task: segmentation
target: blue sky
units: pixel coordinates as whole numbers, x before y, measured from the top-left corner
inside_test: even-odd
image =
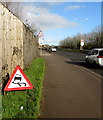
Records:
[[[32,3],[32,2],[30,3],[23,3],[25,14],[24,21],[27,19],[31,26],[35,26],[38,29],[43,31],[44,37],[44,44],[57,45],[58,45],[60,40],[62,40],[67,37],[76,35],[78,33],[88,33],[95,29],[96,26],[101,25],[101,2],[36,2]],[[81,29],[82,27],[82,31]]]

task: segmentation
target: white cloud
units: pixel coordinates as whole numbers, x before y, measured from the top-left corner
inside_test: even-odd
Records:
[[[78,19],[79,18],[75,18],[73,19],[77,21]]]
[[[74,6],[69,6],[65,9],[71,10],[75,10],[81,8],[81,6],[77,5],[72,5]]]
[[[84,20],[88,21],[90,19],[88,18],[84,18],[78,19],[80,18],[74,18],[75,21],[79,21],[77,20],[82,21],[86,21]]]
[[[24,8],[23,11],[22,16],[22,20],[24,21],[28,20],[28,23],[33,27],[37,27],[41,29],[42,30],[46,30],[58,28],[65,28],[76,27],[77,25],[77,23],[75,22],[71,22],[69,21],[65,18],[59,15],[54,13],[50,13],[48,9],[47,8],[43,8],[37,7],[33,5],[30,5],[22,7]]]
[[[88,21],[90,19],[88,18],[84,19]]]

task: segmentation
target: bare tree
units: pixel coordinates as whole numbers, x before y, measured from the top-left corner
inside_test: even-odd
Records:
[[[7,8],[16,16],[19,18],[21,18],[22,10],[22,6],[20,2],[12,2],[12,0],[9,0],[9,2],[6,0],[7,1],[1,0],[0,1],[6,8]]]
[[[30,25],[29,21],[28,23],[29,20],[24,21],[23,17],[25,12],[24,11],[23,7],[20,2],[12,2],[12,0],[9,0],[9,2],[5,2],[7,1],[3,2],[3,0],[0,0],[2,4],[6,7],[16,16],[28,27],[31,31],[35,34],[37,30],[36,31],[35,25]]]
[[[83,38],[85,42],[84,48],[85,47],[86,49],[90,49],[96,47],[103,47],[103,28],[102,30],[101,26],[96,26],[98,27],[94,27],[96,28],[91,32],[87,34],[83,34]],[[75,49],[79,48],[80,44],[81,36],[82,35],[78,34],[74,36],[70,38],[70,37],[63,39],[65,40],[60,41],[60,44],[59,45],[65,48],[71,48]]]

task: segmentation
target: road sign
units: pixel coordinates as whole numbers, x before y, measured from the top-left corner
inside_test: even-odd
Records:
[[[8,91],[19,90],[32,89],[33,89],[33,86],[28,79],[21,68],[19,67],[21,66],[16,66],[16,67],[8,82],[4,90],[4,91]]]
[[[84,46],[84,42],[83,38],[80,42],[80,45],[83,46]]]
[[[41,36],[44,36],[41,30],[38,34],[39,38]]]
[[[42,45],[44,40],[44,38],[40,38],[38,39],[39,45]]]

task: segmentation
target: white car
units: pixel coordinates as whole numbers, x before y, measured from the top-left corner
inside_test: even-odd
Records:
[[[52,53],[53,52],[56,52],[56,48],[51,48]]]
[[[86,63],[94,63],[92,64],[103,66],[103,48],[96,48],[91,50],[90,50],[88,54],[85,59]]]

